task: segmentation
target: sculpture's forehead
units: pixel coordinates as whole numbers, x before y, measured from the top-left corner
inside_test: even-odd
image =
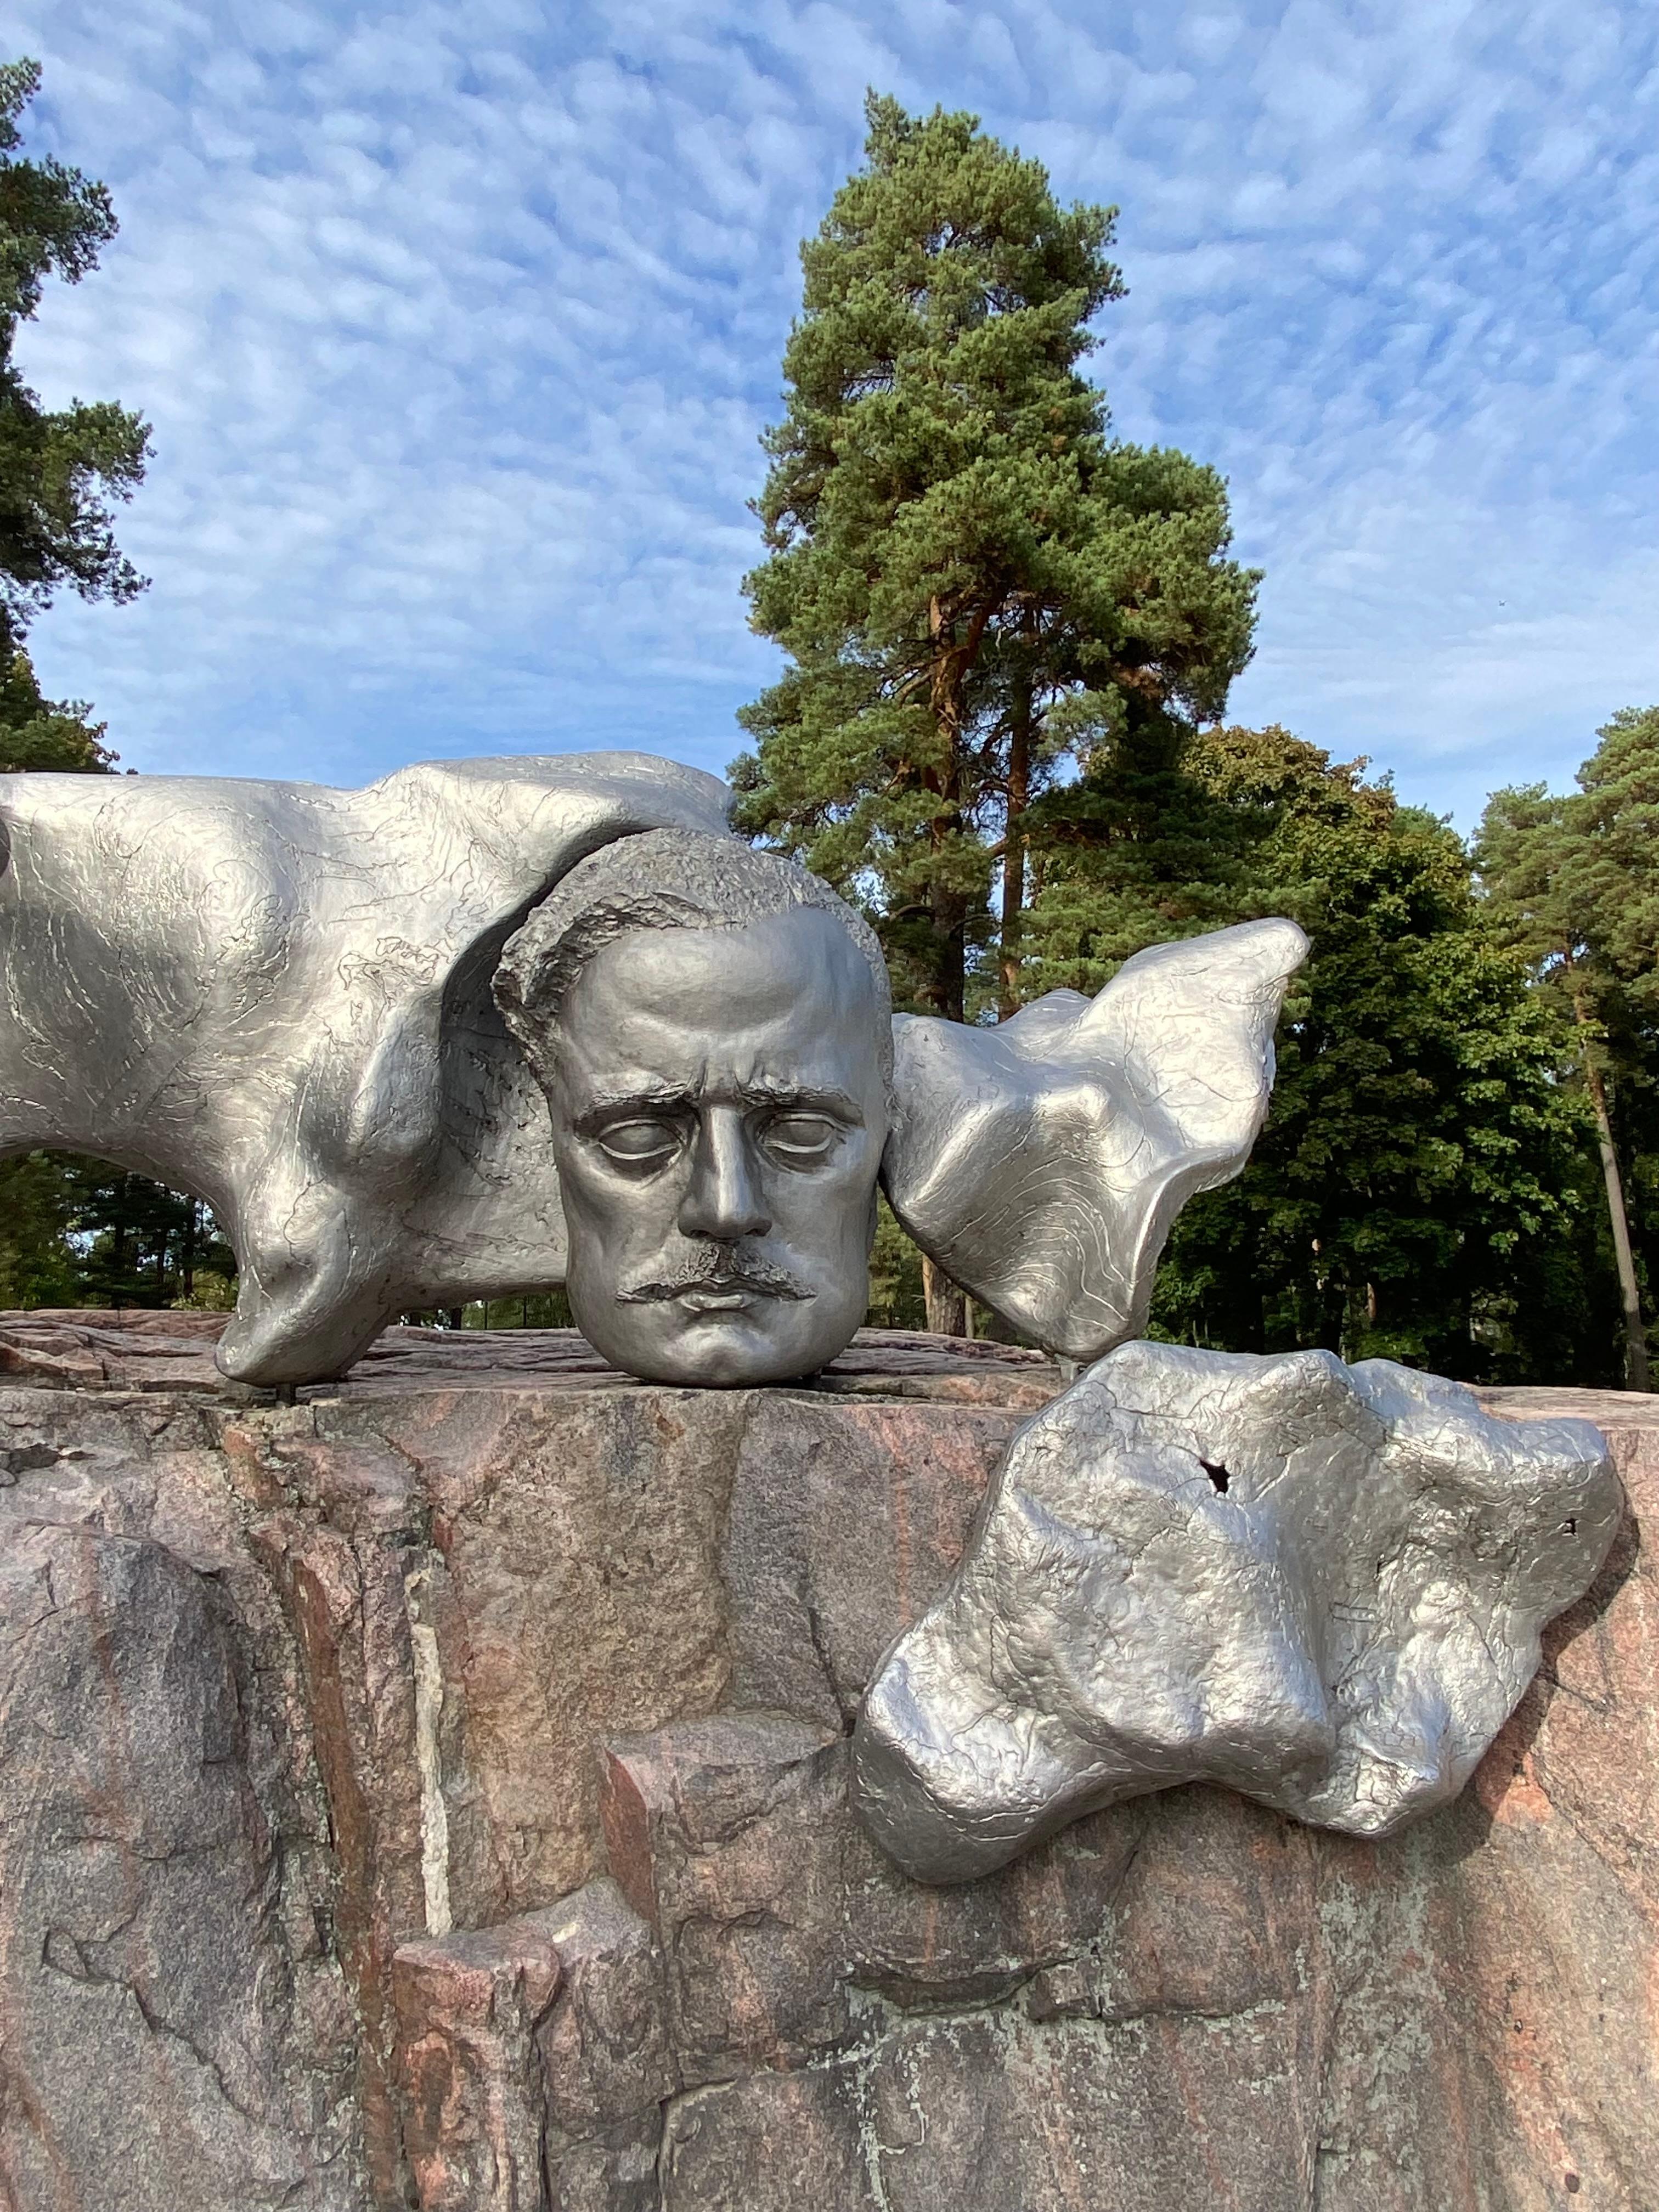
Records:
[[[750,1065],[775,1076],[794,1070],[862,1083],[878,1066],[885,1018],[867,964],[846,931],[829,913],[804,908],[734,928],[634,931],[605,946],[588,961],[570,991],[563,1012],[564,1058],[589,1071],[627,1066],[649,1073]]]

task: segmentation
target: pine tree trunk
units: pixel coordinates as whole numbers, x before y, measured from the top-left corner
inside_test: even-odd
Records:
[[[1012,720],[1002,878],[999,1018],[1007,1020],[1019,1006],[1020,939],[1024,896],[1025,854],[1023,823],[1030,797],[1030,757],[1032,722],[1032,697],[1029,683],[1023,683],[1016,696]]]
[[[940,803],[929,830],[935,864],[929,896],[935,947],[936,972],[932,994],[937,1012],[945,1019],[961,1021],[965,1018],[965,906],[962,896],[946,880],[946,864],[953,842],[962,835],[963,686],[967,669],[976,654],[988,610],[974,618],[968,643],[961,646],[938,599],[929,604],[933,663],[930,677],[930,705],[942,743],[945,763],[932,785]]]
[[[931,834],[936,866],[930,893],[938,961],[935,1002],[943,1018],[962,1020],[965,1011],[965,975],[960,933],[951,929],[951,901],[942,878],[941,861],[949,829],[944,806],[934,817]],[[930,629],[934,650],[929,701],[946,750],[949,766],[940,780],[939,797],[948,804],[957,779],[961,715],[960,688],[953,641],[937,598],[930,605]],[[924,1253],[922,1272],[927,1323],[929,1330],[953,1336],[965,1333],[965,1310],[961,1292]]]
[[[941,1018],[959,1022],[965,1018],[965,957],[960,902],[941,887],[935,892],[933,907],[935,934],[939,946],[937,1003]]]
[[[967,1336],[967,1315],[965,1293],[924,1253],[922,1267],[923,1287],[928,1330],[948,1336],[963,1337]]]
[[[1620,1286],[1625,1328],[1625,1378],[1627,1389],[1645,1392],[1650,1389],[1650,1371],[1639,1293],[1621,1179],[1601,1073],[1595,1065],[1586,1042],[1583,1053],[1587,1084],[1595,1115]],[[1583,1024],[1586,1018],[1581,1007],[1577,1017]]]

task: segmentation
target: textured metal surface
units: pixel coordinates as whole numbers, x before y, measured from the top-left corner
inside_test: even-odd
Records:
[[[994,1029],[901,1018],[896,1022],[897,1117],[886,1171],[890,1203],[911,1235],[952,1279],[1048,1349],[1078,1360],[1096,1358],[1144,1326],[1158,1257],[1171,1224],[1187,1199],[1239,1173],[1267,1113],[1273,1075],[1273,1035],[1287,981],[1306,955],[1307,939],[1293,922],[1273,919],[1150,948],[1132,958],[1093,1001],[1067,990],[1044,995]]]
[[[728,795],[714,778],[645,756],[602,754],[412,766],[362,790],[205,778],[0,776],[0,1155],[51,1145],[95,1153],[201,1195],[212,1204],[239,1253],[241,1296],[220,1358],[229,1374],[267,1384],[338,1374],[399,1306],[452,1303],[558,1282],[564,1273],[564,1231],[542,1098],[490,1002],[489,981],[501,943],[530,907],[580,858],[617,836],[673,823],[720,830]]]
[[[226,779],[0,777],[0,1155],[50,1145],[97,1154],[208,1199],[239,1253],[240,1304],[219,1355],[228,1374],[264,1385],[337,1376],[399,1310],[542,1289],[566,1279],[586,1333],[617,1363],[655,1380],[755,1383],[811,1370],[841,1351],[863,1316],[878,1170],[902,1223],[951,1275],[1048,1348],[1092,1357],[1140,1325],[1164,1237],[1183,1199],[1241,1168],[1268,1100],[1274,1016],[1304,941],[1290,922],[1262,922],[1142,953],[1094,1000],[1054,993],[995,1030],[890,1015],[875,939],[825,886],[726,834],[726,792],[714,779],[653,757],[602,754],[415,766],[361,791]],[[675,1103],[610,1118],[679,1134],[655,1156],[618,1164],[589,1126],[629,1073]],[[550,1008],[568,995],[576,1019],[556,1037]],[[527,980],[553,963],[558,990]]]
[[[1257,1358],[1138,1342],[1104,1359],[1016,1435],[953,1585],[890,1652],[866,1694],[854,1735],[854,1800],[876,1840],[915,1879],[947,1882],[982,1875],[1086,1811],[1191,1779],[1220,1782],[1308,1822],[1358,1834],[1383,1835],[1455,1796],[1536,1671],[1541,1627],[1586,1589],[1615,1534],[1621,1495],[1599,1431],[1577,1419],[1511,1423],[1487,1415],[1462,1386],[1376,1360],[1349,1369],[1325,1352]]]

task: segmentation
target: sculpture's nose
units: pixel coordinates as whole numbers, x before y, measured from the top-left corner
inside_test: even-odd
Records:
[[[714,1105],[699,1114],[689,1183],[678,1215],[678,1227],[685,1236],[730,1243],[769,1233],[772,1224],[763,1201],[754,1154],[740,1109]]]

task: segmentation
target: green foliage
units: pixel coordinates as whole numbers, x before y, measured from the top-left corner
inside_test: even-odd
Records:
[[[1159,1332],[1236,1350],[1327,1345],[1349,1357],[1395,1356],[1457,1375],[1515,1375],[1547,1359],[1559,1377],[1587,1293],[1576,1250],[1584,1177],[1582,1119],[1555,1079],[1565,1042],[1558,1018],[1528,995],[1523,965],[1484,931],[1464,849],[1451,830],[1314,746],[1275,729],[1206,731],[1176,760],[1127,768],[1120,756],[1097,763],[1044,838],[1044,881],[1027,923],[1029,987],[1097,989],[1139,946],[1267,913],[1287,913],[1309,930],[1313,951],[1286,1006],[1272,1116],[1243,1178],[1188,1207],[1171,1237],[1154,1312]]]
[[[1628,1380],[1644,1386],[1648,1357],[1643,1310],[1651,1314],[1659,1250],[1655,1200],[1659,1192],[1659,707],[1620,711],[1600,732],[1597,750],[1578,772],[1576,793],[1553,795],[1540,784],[1501,789],[1488,803],[1475,843],[1475,858],[1489,927],[1526,963],[1537,994],[1559,1009],[1574,1039],[1571,1069],[1601,1132],[1607,1228],[1622,1279]]]
[[[73,1210],[61,1162],[52,1156],[38,1152],[0,1162],[0,1309],[68,1305],[76,1303],[74,1259],[68,1236]]]
[[[106,187],[56,161],[21,158],[19,122],[40,84],[39,64],[27,60],[0,65],[0,653],[13,654],[33,615],[65,584],[86,599],[130,599],[143,585],[114,541],[111,502],[128,499],[144,472],[149,431],[140,417],[112,402],[72,402],[65,410],[46,410],[24,381],[13,356],[18,328],[35,315],[49,274],[74,284],[91,270],[118,228]]]
[[[104,744],[106,725],[90,721],[86,702],[56,702],[42,697],[28,654],[19,647],[8,656],[0,646],[0,773],[51,770],[82,773],[107,773],[118,757]]]
[[[128,496],[143,475],[149,433],[138,418],[109,404],[46,413],[21,380],[13,356],[19,325],[35,316],[48,274],[75,283],[88,272],[118,228],[106,186],[55,161],[19,159],[20,119],[40,85],[37,63],[0,64],[0,773],[45,769],[94,772],[108,769],[115,757],[104,745],[105,725],[90,722],[86,704],[45,700],[21,641],[29,620],[63,582],[86,597],[131,598],[142,582],[113,544],[107,501]]]
[[[1598,732],[1599,747],[1577,775],[1581,793],[1568,803],[1575,839],[1568,882],[1569,894],[1589,916],[1585,932],[1645,1030],[1659,1024],[1659,706],[1620,711]]]
[[[1578,772],[1577,793],[1553,796],[1542,784],[1508,787],[1492,795],[1476,838],[1475,859],[1493,928],[1525,958],[1539,982],[1600,1023],[1647,1032],[1659,1025],[1659,707],[1623,710],[1600,731],[1598,750]]]
[[[567,1296],[562,1289],[532,1295],[474,1302],[463,1308],[463,1327],[495,1330],[512,1328],[568,1328],[574,1326]],[[408,1321],[427,1318],[426,1315],[404,1316]]]
[[[202,1201],[101,1161],[69,1157],[64,1162],[78,1304],[161,1308],[192,1297],[197,1268],[228,1278],[235,1275],[235,1259]]]
[[[900,1003],[963,1015],[972,952],[997,937],[990,888],[999,858],[1011,963],[1023,907],[1024,816],[1032,799],[1126,731],[1176,714],[1215,712],[1249,649],[1255,577],[1224,558],[1229,522],[1221,479],[1182,455],[1109,443],[1103,397],[1079,374],[1094,315],[1123,290],[1109,258],[1113,210],[1058,204],[1042,167],[982,135],[974,117],[939,112],[922,120],[872,94],[865,168],[840,190],[817,236],[803,245],[804,306],[785,354],[786,417],[765,441],[772,465],[758,505],[769,557],[746,580],[754,628],[783,646],[791,665],[740,718],[757,746],[732,766],[742,826],[867,902],[890,955]]]
[[[879,1200],[877,1232],[870,1264],[870,1302],[865,1325],[890,1328],[924,1329],[928,1326],[923,1280],[921,1252],[905,1233],[884,1196]]]
[[[204,1304],[197,1285],[210,1276],[234,1283],[235,1259],[204,1203],[100,1161],[69,1155],[36,1152],[0,1164],[0,1306],[156,1307]]]
[[[51,271],[74,283],[96,265],[99,250],[113,239],[118,228],[106,187],[51,159],[29,161],[13,158],[21,143],[20,118],[38,92],[42,76],[39,64],[27,59],[0,65],[0,315],[13,321],[31,319],[38,310],[44,278]]]
[[[1031,902],[1022,924],[1021,1001],[1061,987],[1093,994],[1104,986],[1124,960],[1147,945],[1201,933],[1252,915],[1283,911],[1262,872],[1270,865],[1262,835],[1283,797],[1274,780],[1296,781],[1295,768],[1323,762],[1323,756],[1278,732],[1264,734],[1288,750],[1282,763],[1266,757],[1257,763],[1264,787],[1249,793],[1224,790],[1203,769],[1218,740],[1213,736],[1194,741],[1168,721],[1148,723],[1092,756],[1083,775],[1039,800],[1030,813]],[[1302,793],[1307,799],[1319,781],[1317,769]]]

